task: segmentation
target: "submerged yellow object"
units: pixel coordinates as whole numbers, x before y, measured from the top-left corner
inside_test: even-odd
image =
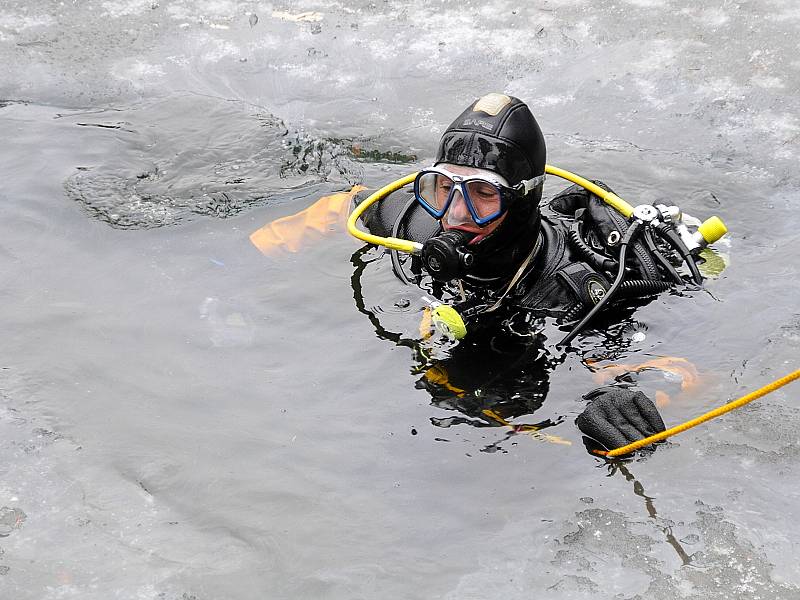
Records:
[[[727,260],[725,256],[710,248],[706,247],[697,255],[704,260],[698,267],[705,278],[714,278],[719,276],[727,266]]]
[[[539,440],[554,444],[565,445],[572,445],[572,442],[558,436],[541,433],[540,428],[536,425],[522,424],[514,424],[509,422],[496,412],[490,409],[483,409],[481,413],[502,425],[508,427],[515,433],[526,433]]]
[[[466,393],[466,390],[452,385],[449,380],[449,375],[443,366],[431,366],[424,374],[424,378],[429,382],[433,384],[442,386],[455,394],[459,397],[463,397]]]

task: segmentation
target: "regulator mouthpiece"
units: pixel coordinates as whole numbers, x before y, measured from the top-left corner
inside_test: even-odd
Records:
[[[433,237],[426,241],[422,249],[422,260],[425,268],[436,281],[446,282],[456,279],[462,279],[467,273],[474,261],[474,256],[466,247],[470,240],[474,238],[477,234],[459,230],[449,230]]]

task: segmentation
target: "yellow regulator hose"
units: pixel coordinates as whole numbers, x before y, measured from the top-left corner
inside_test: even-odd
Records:
[[[392,237],[382,237],[367,233],[358,229],[356,223],[361,214],[371,205],[415,180],[417,172],[405,177],[388,184],[371,195],[357,206],[350,215],[347,222],[347,229],[350,234],[359,239],[370,244],[381,245],[391,249],[413,254],[420,253],[423,244]]]
[[[627,202],[612,192],[606,190],[586,179],[569,171],[548,164],[544,166],[546,173],[553,175],[572,182],[584,188],[600,198],[627,218],[629,218],[633,212],[633,207]]]
[[[381,237],[360,230],[356,225],[358,219],[368,207],[403,187],[414,182],[417,173],[412,173],[385,186],[375,192],[357,206],[350,215],[347,222],[347,230],[353,236],[365,242],[376,245],[381,245],[387,248],[413,254],[421,252],[422,244],[393,237]],[[627,202],[612,192],[607,191],[590,181],[569,171],[547,164],[545,168],[545,173],[565,179],[586,189],[600,198],[628,219],[633,212],[633,207]]]
[[[763,387],[740,398],[684,423],[643,439],[607,452],[601,451],[596,451],[597,454],[608,457],[615,457],[633,452],[645,446],[665,439],[694,427],[711,419],[727,413],[784,386],[800,377],[800,370],[797,370]]]

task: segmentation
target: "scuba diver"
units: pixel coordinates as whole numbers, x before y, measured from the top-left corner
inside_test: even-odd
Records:
[[[540,319],[553,316],[560,324],[574,324],[559,346],[567,346],[598,313],[615,317],[678,285],[701,284],[698,252],[725,233],[724,225],[715,216],[694,232],[688,230],[677,207],[663,205],[630,207],[601,182],[590,182],[546,164],[545,141],[537,121],[524,101],[504,94],[491,93],[470,104],[443,133],[433,165],[413,175],[413,190],[399,191],[401,184],[358,205],[351,221],[359,217],[372,235],[359,238],[390,247],[394,273],[407,284],[418,286],[433,298],[425,297],[444,329],[460,340],[447,357],[434,361],[418,351],[423,376],[419,384],[430,392],[435,405],[460,411],[472,425],[508,425],[508,419],[537,410],[548,392],[548,372],[563,359],[544,352]],[[615,448],[665,429],[655,405],[642,393],[618,386],[591,391],[585,398],[591,402],[576,421],[585,435],[607,448]],[[544,206],[540,205],[546,171],[580,183],[563,190]],[[403,264],[397,248],[413,253]],[[556,423],[544,422],[531,426],[539,429]],[[411,177],[397,183],[411,183]]]

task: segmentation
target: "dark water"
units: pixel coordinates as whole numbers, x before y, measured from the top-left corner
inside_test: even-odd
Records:
[[[645,336],[612,356],[625,365],[668,355],[686,358],[700,371],[701,386],[675,397],[676,384],[655,373],[641,383],[648,394],[664,388],[675,398],[663,411],[667,424],[678,423],[796,369],[800,332],[797,302],[798,111],[797,8],[791,0],[691,3],[663,0],[456,3],[183,1],[31,2],[9,0],[0,5],[0,134],[0,228],[4,344],[0,345],[0,597],[20,599],[413,598],[798,598],[797,390],[790,387],[680,437],[648,458],[611,468],[587,455],[572,421],[583,405],[578,397],[597,383],[581,359],[605,357],[602,334],[588,335],[550,376],[550,392],[542,408],[518,422],[559,421],[545,432],[571,445],[501,427],[434,426],[454,414],[417,388],[412,351],[381,339],[354,302],[352,255],[360,245],[340,231],[291,253],[265,258],[247,237],[267,222],[303,209],[319,196],[362,183],[376,187],[430,161],[439,133],[468,102],[488,91],[506,91],[528,100],[546,133],[549,162],[605,181],[632,204],[665,199],[700,217],[721,214],[732,232],[719,247],[730,263],[722,275],[688,297],[663,296],[634,315]],[[393,306],[408,296],[385,260],[371,262],[362,277],[364,301],[397,327],[415,327]]]

